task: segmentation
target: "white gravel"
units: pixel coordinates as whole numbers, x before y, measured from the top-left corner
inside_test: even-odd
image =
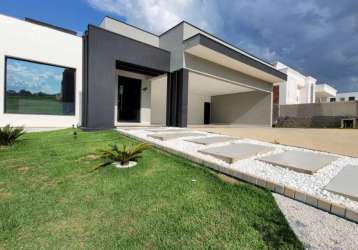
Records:
[[[358,209],[358,202],[349,199],[342,196],[327,191],[323,189],[334,176],[347,164],[358,165],[358,158],[355,158],[309,150],[293,147],[275,144],[249,139],[238,139],[237,141],[221,143],[210,145],[202,145],[186,141],[183,139],[190,139],[205,136],[218,136],[217,134],[195,131],[202,134],[202,136],[189,137],[163,141],[146,136],[154,132],[146,131],[144,127],[142,130],[131,130],[117,129],[122,132],[130,134],[139,138],[142,138],[157,144],[171,148],[214,163],[220,164],[221,166],[240,170],[240,171],[278,183],[289,186],[309,194],[317,196],[329,201],[340,204],[353,209]],[[259,161],[258,158],[282,152],[285,150],[308,151],[322,154],[338,156],[338,159],[320,170],[316,174],[310,175],[300,173]],[[202,154],[196,151],[206,148],[215,147],[222,145],[227,145],[233,143],[243,143],[243,142],[274,147],[274,151],[247,159],[238,161],[232,164],[227,163],[210,155]]]
[[[274,197],[283,214],[284,214],[292,229],[304,245],[306,249],[336,249],[354,250],[358,249],[358,224],[346,220],[312,207],[306,205],[300,202],[288,198],[278,194],[273,194]]]

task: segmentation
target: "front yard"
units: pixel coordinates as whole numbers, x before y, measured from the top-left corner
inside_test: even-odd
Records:
[[[223,182],[205,168],[201,168],[185,160],[154,149],[146,151],[136,167],[129,169],[117,169],[111,166],[95,171],[91,170],[100,162],[92,157],[97,149],[103,149],[114,143],[131,143],[130,139],[123,137],[114,131],[90,132],[79,132],[77,139],[73,137],[71,129],[61,131],[26,134],[18,143],[11,147],[0,149],[0,249],[12,249],[16,248],[29,249],[71,249],[84,248],[88,249],[147,248],[153,249],[172,248],[186,248],[293,249],[301,249],[302,245],[294,235],[276,204],[270,192],[242,183],[236,185]]]

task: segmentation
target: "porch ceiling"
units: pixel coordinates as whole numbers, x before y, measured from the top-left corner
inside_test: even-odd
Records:
[[[214,96],[218,95],[231,94],[244,92],[255,91],[252,89],[248,88],[237,85],[221,80],[208,76],[193,72],[189,72],[189,92],[208,96]]]

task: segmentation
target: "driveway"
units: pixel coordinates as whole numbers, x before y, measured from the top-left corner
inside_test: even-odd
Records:
[[[312,129],[290,128],[278,128],[256,127],[229,127],[218,126],[209,127],[201,126],[203,127],[196,126],[194,129],[209,132],[213,132],[238,137],[255,139],[273,143],[274,142],[286,145],[306,148],[355,157],[358,157],[358,129]]]

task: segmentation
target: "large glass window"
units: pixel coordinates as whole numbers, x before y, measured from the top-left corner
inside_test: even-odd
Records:
[[[62,67],[13,58],[7,57],[5,63],[6,73],[5,92],[6,90],[5,101],[5,113],[38,114],[61,115],[75,115],[75,69]]]

